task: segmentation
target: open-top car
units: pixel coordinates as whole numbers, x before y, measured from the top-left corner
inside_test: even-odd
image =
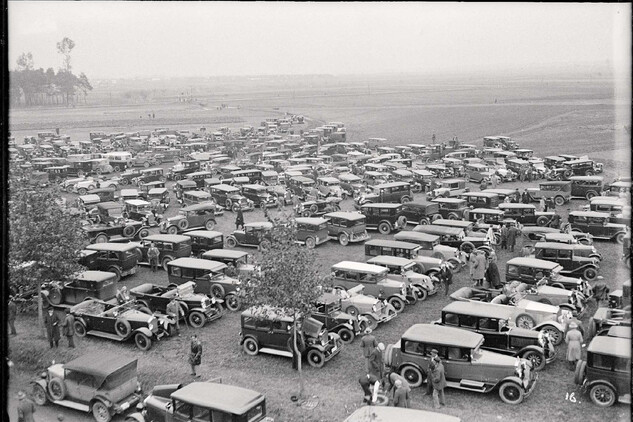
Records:
[[[359,285],[348,290],[335,288],[331,291],[338,298],[342,311],[352,316],[365,317],[364,323],[366,323],[367,328],[375,329],[379,323],[385,323],[396,317],[397,313],[391,304],[384,300],[378,299],[372,296],[364,295],[364,285]]]
[[[121,342],[133,339],[138,348],[144,351],[151,349],[153,340],[158,340],[173,331],[175,323],[170,317],[152,315],[150,310],[131,301],[120,304],[115,304],[94,299],[87,299],[82,302],[70,308],[70,312],[75,318],[75,333],[80,337],[91,335]]]
[[[421,273],[420,266],[416,261],[405,258],[395,256],[379,255],[367,260],[367,264],[382,266],[388,269],[391,276],[399,276],[407,285],[407,300],[414,302],[418,300],[423,301],[430,295],[436,294],[438,290],[436,286],[438,280],[434,277],[429,276]],[[415,295],[415,300],[410,296]]]
[[[154,312],[166,313],[167,306],[172,300],[176,300],[184,318],[185,318],[189,325],[195,328],[199,328],[205,325],[205,323],[221,318],[222,314],[221,299],[210,298],[204,294],[194,293],[195,283],[191,281],[177,286],[162,286],[149,283],[145,283],[130,289],[130,294],[136,301]]]
[[[211,202],[204,202],[199,204],[196,204],[181,208],[176,216],[165,219],[159,224],[160,233],[166,233],[174,235],[186,230],[202,228],[206,230],[213,230],[216,224],[216,215],[217,205]]]
[[[109,422],[114,415],[120,414],[131,408],[141,401],[141,388],[138,380],[137,365],[137,360],[119,354],[102,352],[96,355],[92,353],[81,356],[66,363],[55,363],[49,367],[41,374],[41,378],[32,382],[33,390],[33,397],[36,404],[43,406],[49,401],[54,404],[86,412],[92,412],[94,419],[98,422]]]
[[[330,332],[338,334],[344,344],[352,343],[356,336],[363,332],[368,326],[367,318],[361,315],[351,315],[341,311],[341,301],[338,295],[331,293],[323,293],[314,304],[315,310],[311,313],[311,317],[323,323],[325,328]]]
[[[427,378],[430,371],[429,367],[432,357],[431,352],[434,348],[443,362],[447,387],[482,393],[487,393],[498,387],[500,399],[509,404],[518,404],[531,394],[536,384],[537,376],[531,367],[531,363],[525,359],[512,357],[481,349],[485,338],[480,334],[453,327],[447,327],[429,324],[415,324],[405,331],[398,343],[388,345],[385,351],[385,363],[407,380],[412,387],[420,387]]]

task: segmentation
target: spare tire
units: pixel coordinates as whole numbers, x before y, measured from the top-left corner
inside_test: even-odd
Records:
[[[179,229],[183,230],[187,229],[189,225],[188,220],[184,219],[181,219],[177,224]]]
[[[393,346],[392,344],[388,344],[385,349],[384,356],[384,362],[387,366],[391,366],[392,362],[393,352]]]
[[[131,327],[130,322],[125,319],[121,318],[117,318],[115,322],[115,331],[119,336],[123,338],[127,338],[130,335],[131,331]]]
[[[64,399],[66,395],[66,390],[64,382],[61,378],[57,377],[53,377],[49,382],[48,386],[48,390],[49,394],[54,401],[58,401]]]
[[[574,377],[574,382],[579,385],[582,385],[583,383],[587,365],[586,361],[580,360],[579,360],[576,365]]]
[[[62,300],[62,294],[60,289],[56,287],[54,287],[49,291],[48,300],[52,305],[57,305],[61,304]]]
[[[464,242],[460,245],[459,249],[464,252],[469,253],[476,249],[473,243],[472,243],[468,241]]]
[[[122,233],[124,237],[133,237],[135,233],[135,229],[134,226],[128,225],[129,226],[125,226]]]

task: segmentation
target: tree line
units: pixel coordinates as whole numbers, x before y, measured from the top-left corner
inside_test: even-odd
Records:
[[[57,52],[63,56],[63,66],[56,71],[51,67],[45,70],[41,68],[35,69],[32,53],[22,53],[17,60],[17,67],[9,72],[10,88],[10,105],[15,106],[60,105],[71,105],[77,103],[82,99],[86,102],[87,93],[93,89],[86,75],[82,72],[77,76],[72,72],[71,59],[71,52],[75,45],[74,41],[66,37],[61,41],[57,43]]]

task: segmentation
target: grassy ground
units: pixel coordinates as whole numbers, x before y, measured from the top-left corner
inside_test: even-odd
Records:
[[[539,157],[556,153],[588,154],[605,163],[607,181],[617,174],[628,174],[630,147],[629,134],[617,116],[629,110],[613,101],[609,84],[580,82],[548,83],[524,81],[510,85],[492,84],[485,86],[470,84],[419,87],[373,87],[371,95],[356,92],[338,96],[334,92],[304,97],[267,97],[238,101],[243,108],[218,111],[168,103],[156,108],[157,120],[138,119],[145,106],[80,108],[68,110],[11,111],[11,127],[17,138],[57,127],[77,140],[85,139],[90,130],[121,131],[164,126],[193,129],[202,126],[213,128],[226,124],[236,128],[245,124],[258,125],[262,119],[287,111],[304,114],[312,119],[311,125],[333,120],[346,122],[349,141],[363,140],[372,136],[389,138],[390,143],[429,142],[433,132],[441,141],[457,135],[463,142],[478,141],[485,135],[510,134],[523,146],[534,149]],[[204,348],[201,371],[203,378],[221,377],[224,382],[252,388],[266,393],[269,413],[279,421],[339,421],[361,404],[361,391],[356,380],[362,373],[364,364],[358,343],[354,342],[320,370],[305,368],[307,394],[318,396],[319,404],[313,411],[297,407],[289,398],[297,392],[298,379],[289,359],[265,355],[251,357],[244,354],[239,345],[239,313],[230,313],[199,330]],[[15,363],[10,383],[10,398],[53,361],[66,361],[84,354],[101,352],[123,354],[139,358],[140,378],[147,392],[154,384],[191,381],[187,362],[188,336],[193,330],[185,327],[182,336],[158,342],[148,353],[140,353],[133,344],[120,344],[96,338],[79,339],[77,349],[50,350],[44,337],[37,335],[34,315],[19,315],[17,325],[19,335],[10,339],[10,357]],[[517,407],[503,404],[495,391],[489,395],[447,390],[447,406],[443,411],[469,421],[512,420],[626,420],[630,407],[620,405],[604,410],[598,408],[580,393],[563,361],[559,360],[542,371],[532,396]],[[411,324],[435,320],[449,299],[437,295],[406,309],[402,315],[376,330],[377,339],[386,343],[394,343]],[[602,280],[614,289],[630,276],[619,260],[621,246],[601,241],[596,246],[605,258],[601,270]],[[365,261],[363,245],[342,246],[332,242],[316,248],[320,267],[326,272],[332,264],[342,260]],[[136,275],[123,281],[130,287],[147,282],[167,284],[165,272],[151,273],[143,266]],[[49,406],[38,411],[43,420],[52,420],[57,413],[63,413],[69,422],[86,420],[87,416],[75,411]],[[229,212],[219,220],[217,229],[227,234],[234,230],[234,215]],[[413,391],[413,408],[432,409],[431,399]],[[264,220],[260,210],[244,214],[247,222]],[[468,284],[467,275],[458,274],[453,290]],[[504,264],[512,255],[502,250],[498,256],[503,277]],[[566,400],[566,393],[573,393],[580,400],[575,403]],[[572,201],[569,208],[578,209],[585,201]],[[343,208],[352,209],[349,199],[343,203]],[[501,187],[528,187],[517,183]],[[565,347],[561,346],[557,352],[564,357]],[[373,238],[389,238],[372,232]],[[10,415],[15,415],[13,400]],[[169,215],[178,211],[171,207]]]

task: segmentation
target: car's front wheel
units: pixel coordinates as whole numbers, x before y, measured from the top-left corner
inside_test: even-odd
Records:
[[[305,239],[305,244],[308,249],[314,249],[316,245],[316,242],[314,238],[310,237],[309,237]]]
[[[542,370],[545,366],[546,360],[544,354],[540,352],[533,350],[529,350],[522,355],[522,358],[526,359],[532,363],[532,367],[536,370]]]
[[[389,223],[385,222],[383,222],[379,224],[378,229],[379,232],[384,235],[388,235],[391,231],[391,227]]]
[[[202,312],[196,311],[191,311],[188,317],[188,321],[190,325],[194,328],[199,328],[203,327],[206,321],[206,318]]]
[[[226,244],[227,248],[235,248],[237,245],[237,241],[235,238],[231,237],[230,237],[226,239]]]
[[[47,397],[46,392],[42,386],[38,384],[34,384],[33,387],[32,393],[34,401],[37,405],[42,406],[46,404],[47,402]]]
[[[424,376],[420,369],[416,368],[417,367],[407,365],[403,367],[400,371],[400,375],[405,378],[411,387],[418,387],[422,385],[424,378]]]
[[[102,401],[98,400],[93,403],[92,407],[92,411],[95,421],[100,422],[109,422],[112,417],[106,405]]]
[[[425,289],[421,286],[416,286],[417,288],[417,290],[415,291],[418,301],[423,301],[427,299],[428,295],[428,293],[426,289]]]
[[[257,341],[250,337],[245,339],[243,345],[243,349],[245,353],[251,356],[256,356],[259,352],[259,347],[257,343]]]
[[[238,311],[241,307],[241,302],[239,298],[235,295],[231,294],[232,295],[227,295],[225,298],[225,302],[227,309],[231,310],[232,311]]]
[[[144,334],[140,332],[137,332],[134,338],[135,342],[135,343],[138,348],[143,351],[148,351],[151,347],[152,343],[151,339]]]
[[[523,401],[524,397],[524,390],[517,384],[513,382],[508,381],[501,385],[499,391],[499,395],[502,400],[503,401],[508,404],[519,404]]]
[[[347,328],[343,328],[338,331],[338,335],[339,335],[344,344],[348,344],[352,343],[355,337],[353,332]]]
[[[339,243],[343,246],[345,246],[349,244],[349,237],[347,234],[343,233],[339,235]]]
[[[405,302],[400,298],[395,296],[390,298],[389,297],[388,301],[393,307],[396,311],[397,313],[401,313],[404,310],[405,306]]]
[[[563,342],[564,338],[563,334],[560,330],[555,327],[550,325],[546,325],[546,326],[540,329],[540,331],[548,334],[551,340],[554,345],[559,345]]]
[[[310,349],[307,354],[307,358],[309,363],[311,367],[320,368],[324,366],[325,360],[324,354],[320,351],[316,349]]]
[[[597,273],[596,269],[592,267],[587,267],[583,272],[583,277],[588,281],[594,281],[597,277],[598,274]]]
[[[615,403],[616,399],[616,394],[614,390],[609,386],[605,384],[597,384],[592,387],[590,391],[590,396],[592,400],[597,406],[604,407],[610,407]]]

